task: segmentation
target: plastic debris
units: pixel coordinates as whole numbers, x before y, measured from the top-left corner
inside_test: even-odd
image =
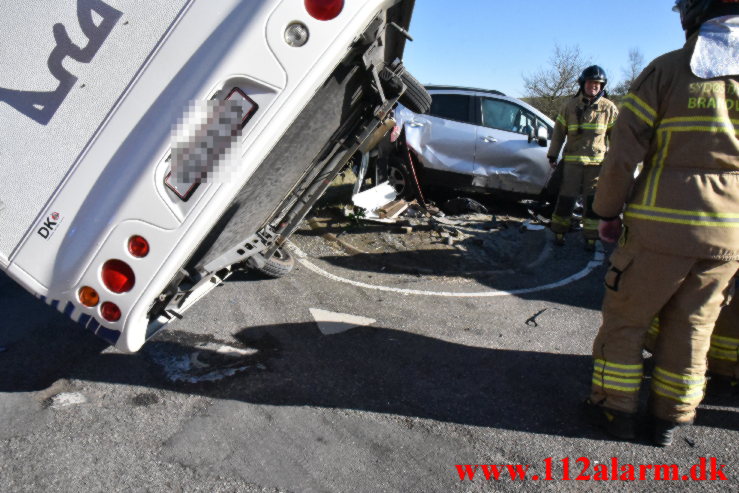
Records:
[[[521,226],[521,230],[524,231],[538,231],[546,229],[547,228],[543,225],[539,224],[533,224],[529,221],[525,221]]]
[[[370,219],[380,219],[379,209],[394,201],[397,197],[397,192],[387,181],[377,186],[356,194],[352,198],[352,202],[354,206],[362,208],[366,211],[365,218]]]
[[[51,398],[51,407],[56,409],[85,403],[87,402],[87,398],[83,394],[79,393],[72,393],[65,392],[56,395]]]

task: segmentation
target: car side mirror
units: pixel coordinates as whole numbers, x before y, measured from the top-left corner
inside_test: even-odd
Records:
[[[540,127],[536,129],[536,140],[539,144],[540,146],[545,147],[547,146],[547,131],[546,127]]]
[[[546,127],[538,127],[535,132],[533,128],[529,127],[528,135],[529,137],[529,145],[536,139],[536,143],[543,147],[547,147],[547,131]]]

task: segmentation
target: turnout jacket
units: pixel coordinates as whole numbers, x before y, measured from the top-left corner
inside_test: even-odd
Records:
[[[739,140],[737,136],[739,120],[739,80],[736,75],[705,79],[698,78],[690,71],[690,61],[697,38],[694,34],[682,49],[663,55],[652,62],[635,81],[625,99],[619,119],[613,130],[612,147],[603,163],[593,208],[598,215],[605,218],[618,216],[624,208],[625,235],[636,234],[645,246],[656,251],[685,256],[726,260],[739,260]],[[634,184],[634,171],[640,161],[644,161],[644,167]]]
[[[589,104],[580,96],[575,96],[565,103],[557,116],[550,146],[547,155],[549,159],[556,160],[564,143],[563,161],[571,163],[577,163],[585,165],[597,165],[602,162],[608,148],[608,137],[618,114],[618,109],[611,101],[603,97],[593,104]]]

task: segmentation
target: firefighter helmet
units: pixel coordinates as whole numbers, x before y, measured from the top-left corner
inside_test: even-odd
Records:
[[[688,37],[694,33],[706,20],[723,15],[739,15],[739,0],[676,0],[673,10],[680,13],[682,27]]]
[[[584,69],[578,79],[578,83],[581,91],[584,89],[584,85],[587,80],[591,80],[603,83],[601,89],[604,89],[607,83],[607,77],[605,72],[603,68],[597,65],[593,65]]]

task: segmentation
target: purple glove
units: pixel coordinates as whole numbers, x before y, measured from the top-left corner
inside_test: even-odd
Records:
[[[608,243],[613,243],[617,241],[620,236],[622,227],[621,217],[610,220],[599,220],[598,230],[599,234],[601,240]]]

